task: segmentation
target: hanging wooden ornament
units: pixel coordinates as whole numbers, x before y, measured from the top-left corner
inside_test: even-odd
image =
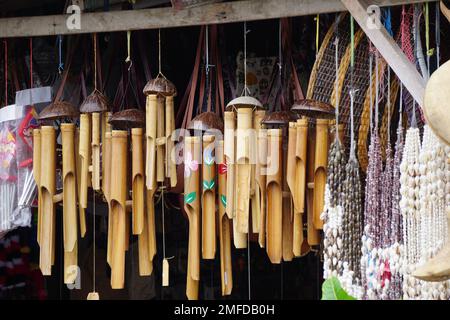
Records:
[[[199,164],[201,160],[201,141],[199,137],[185,137],[184,153],[185,175],[185,180],[184,184],[185,188],[184,200],[185,206],[185,211],[187,212],[189,221],[189,234],[188,257],[187,279],[186,294],[189,300],[198,300],[198,290],[200,275],[200,233],[199,235],[200,216],[199,183],[200,179]]]
[[[266,247],[269,258],[272,263],[280,263],[282,256],[282,218],[283,204],[282,181],[282,141],[281,137],[282,131],[281,129],[268,129],[267,135],[268,139],[268,154],[267,177],[267,232]]]
[[[216,161],[218,165],[218,187],[219,209],[219,225],[220,247],[221,278],[222,294],[223,296],[230,295],[232,290],[233,284],[231,253],[231,220],[226,213],[228,203],[226,195],[227,187],[227,173],[228,167],[224,155],[224,141],[220,139],[216,151]]]

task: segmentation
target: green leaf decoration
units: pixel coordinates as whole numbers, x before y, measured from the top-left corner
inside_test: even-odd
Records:
[[[192,192],[190,193],[185,195],[184,198],[185,203],[188,204],[192,203],[196,198],[196,192]]]
[[[222,194],[220,197],[221,202],[224,207],[226,208],[227,204],[227,200],[225,195]]]
[[[203,187],[205,190],[209,190],[213,188],[214,188],[215,184],[215,180],[213,178],[211,181],[203,180]]]
[[[342,287],[339,281],[336,277],[332,277],[326,280],[325,280],[322,286],[322,300],[355,300],[357,299],[353,297],[348,294]]]

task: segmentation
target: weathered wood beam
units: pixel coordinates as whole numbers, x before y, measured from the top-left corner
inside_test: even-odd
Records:
[[[422,106],[426,83],[413,64],[408,59],[401,49],[387,31],[384,26],[380,22],[379,27],[375,28],[366,22],[372,21],[367,11],[369,4],[367,0],[341,0],[345,6],[380,53],[418,104]]]
[[[345,11],[345,6],[338,0],[245,0],[239,1],[216,3],[187,9],[177,10],[170,7],[138,10],[132,10],[86,13],[81,13],[81,29],[67,29],[66,22],[69,15],[58,15],[31,17],[21,17],[0,19],[0,38],[13,37],[22,37],[71,34],[111,32],[120,31],[178,27],[239,22],[318,14]],[[382,6],[389,6],[427,1],[429,0],[375,0],[370,3]]]

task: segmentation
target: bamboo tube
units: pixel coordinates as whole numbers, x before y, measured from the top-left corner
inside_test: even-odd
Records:
[[[132,138],[132,204],[133,226],[133,234],[138,235],[142,234],[144,226],[144,208],[145,204],[144,195],[144,170],[143,147],[143,128],[134,128],[131,130]]]
[[[88,202],[88,195],[89,173],[90,151],[90,121],[89,114],[80,114],[80,127],[79,150],[79,154],[81,157],[81,171],[80,190],[79,201],[82,208],[86,209]]]
[[[92,173],[91,171],[92,177],[92,188],[95,190],[100,190],[100,144],[101,132],[100,121],[101,121],[100,117],[101,113],[92,113]]]
[[[260,178],[261,166],[259,159],[259,150],[258,137],[261,127],[261,122],[265,115],[265,110],[258,110],[254,112],[254,117],[253,126],[255,135],[254,140],[250,145],[255,147],[251,151],[251,155],[254,155],[254,161],[250,162],[252,163],[251,193],[252,215],[252,231],[255,233],[259,233],[261,224],[260,220],[263,211],[261,210],[263,206],[261,199],[262,197],[260,184],[261,184]]]
[[[294,207],[293,206],[292,198],[289,192],[284,192],[283,197],[282,222],[282,249],[283,261],[292,261],[294,256],[293,249],[293,223],[292,223]]]
[[[111,131],[105,132],[104,147],[104,152],[102,157],[104,166],[104,170],[102,175],[103,193],[105,197],[106,201],[108,205],[108,227],[107,250],[107,261],[111,268],[112,266],[112,261],[111,259],[113,243],[112,245],[113,227],[113,221],[110,206],[110,201],[111,199],[110,194],[111,184],[111,180],[112,146],[112,135]]]
[[[297,237],[302,231],[302,225],[293,227],[294,217],[298,211],[298,195],[297,190],[298,188],[295,182],[296,174],[296,154],[295,154],[297,135],[296,122],[290,122],[288,130],[288,148],[286,156],[286,181],[288,189],[291,194],[283,199],[283,261],[291,261],[294,255],[298,256],[300,249],[298,252],[294,252],[294,248],[296,250],[301,247],[301,242],[296,242],[303,239],[294,238],[294,233],[297,232]]]
[[[257,190],[259,190],[260,210],[260,223],[258,239],[260,247],[263,248],[265,247],[266,237],[266,220],[267,216],[266,203],[266,177],[267,153],[267,148],[268,144],[267,137],[267,129],[261,128],[257,133],[257,152],[258,156],[256,166],[256,173],[255,171],[257,186]]]
[[[41,230],[42,217],[41,208],[41,202],[40,204],[41,198],[40,178],[41,156],[41,133],[40,129],[34,129],[33,132],[33,173],[35,181],[37,186],[38,192],[38,199],[37,197],[38,205],[38,209],[37,232],[37,241],[40,246]]]
[[[155,191],[156,193],[156,188],[155,190],[146,190],[147,200],[147,206],[145,216],[146,214],[146,222],[144,226],[147,228],[148,256],[150,262],[149,269],[150,275],[153,270],[153,260],[156,255],[157,251],[155,221],[154,195]]]
[[[157,136],[156,153],[157,151],[156,158],[156,172],[157,182],[164,182],[165,178],[165,158],[166,152],[165,154],[166,147],[164,143],[161,143],[162,140],[165,139],[165,118],[164,114],[165,106],[165,99],[161,96],[157,96],[157,114],[156,112],[157,119]]]
[[[315,228],[314,223],[313,207],[314,191],[314,172],[316,136],[314,127],[308,129],[307,158],[307,167],[306,171],[307,187],[306,191],[307,221],[307,241],[310,246],[317,245],[320,243],[320,239],[319,230]]]
[[[40,258],[40,268],[43,275],[51,275],[51,270],[52,262],[54,259],[54,235],[55,209],[53,199],[56,189],[56,144],[55,129],[51,126],[41,126],[41,149],[46,151],[41,153],[40,185],[41,193],[41,212],[42,216],[41,231]]]
[[[226,186],[227,182],[226,177],[226,172],[221,169],[225,167],[224,148],[224,140],[218,142],[216,152],[216,161],[219,165],[218,184],[219,210],[219,225],[220,247],[221,282],[222,296],[229,295],[231,294],[233,283],[232,274],[231,251],[231,222],[226,213],[227,207],[226,190],[227,190]]]
[[[216,179],[216,169],[215,160],[213,155],[215,140],[215,135],[203,135],[203,151],[202,174],[202,202],[201,200],[202,208],[202,259],[214,259],[216,248],[216,195],[215,189]]]
[[[329,121],[326,119],[316,119],[316,137],[315,154],[314,177],[314,189],[313,212],[313,217],[314,225],[316,229],[323,229],[323,221],[319,218],[323,210],[326,179],[327,162],[328,152],[328,125]]]
[[[79,201],[80,196],[81,184],[80,185],[81,177],[81,157],[79,154],[79,148],[80,132],[79,128],[76,128],[75,133],[75,153],[76,169],[77,191],[78,206],[79,216],[79,221],[80,235],[83,239],[86,233],[86,223],[85,210],[81,205]]]
[[[104,112],[102,118],[102,159],[101,163],[102,167],[102,190],[106,199],[105,191],[107,188],[107,182],[104,176],[105,174],[109,174],[110,169],[109,167],[109,171],[107,170],[106,165],[106,155],[108,152],[110,157],[110,150],[106,151],[107,143],[109,143],[109,148],[111,147],[110,142],[111,144],[111,135],[109,135],[109,142],[106,141],[106,134],[111,132],[112,129],[110,123],[109,125],[108,120],[111,114],[110,112]]]
[[[305,199],[306,177],[307,151],[308,123],[306,118],[297,120],[296,126],[296,143],[294,152],[295,154],[295,173],[294,171],[295,178],[294,182],[295,186],[295,190],[293,194],[294,203],[293,236],[293,252],[296,257],[301,256],[301,248],[304,240],[303,229],[303,214],[305,210],[304,206]]]
[[[175,155],[174,142],[172,139],[172,135],[175,128],[174,105],[174,97],[169,95],[166,99],[166,103],[165,107],[166,107],[165,115],[166,125],[165,129],[166,143],[166,176],[169,178],[171,187],[175,187],[177,184],[177,177]]]
[[[156,189],[156,150],[157,128],[157,103],[156,105],[157,96],[153,94],[147,96],[146,105],[146,186],[148,190],[152,190]]]
[[[113,289],[122,289],[124,286],[125,260],[126,236],[126,232],[127,218],[126,214],[127,180],[127,131],[112,130],[112,155],[114,155],[114,160],[111,164],[111,178],[111,184],[110,195],[111,199],[110,210],[113,223],[113,245],[112,256],[111,285]]]
[[[199,228],[200,218],[199,187],[199,166],[201,154],[201,141],[199,137],[186,137],[184,153],[186,170],[190,173],[185,175],[185,179],[184,186],[185,190],[184,201],[184,207],[189,219],[189,235],[188,258],[187,286],[186,293],[189,300],[198,299],[198,289],[200,274],[200,253],[199,251],[200,243]]]
[[[236,148],[236,190],[237,200],[236,215],[238,231],[242,233],[249,233],[249,212],[250,190],[251,167],[250,158],[250,136],[252,125],[252,116],[253,110],[250,108],[241,108],[237,110],[237,128],[236,137],[237,141]]]
[[[282,255],[282,223],[283,197],[281,184],[282,182],[282,150],[281,137],[282,133],[281,129],[269,129],[267,133],[268,139],[268,160],[269,158],[267,173],[267,247],[266,247],[269,258],[272,263],[280,263]]]
[[[246,248],[247,246],[246,234],[238,232],[235,214],[235,205],[236,199],[235,194],[236,190],[235,185],[235,150],[236,146],[235,129],[235,113],[230,111],[228,112],[224,112],[224,154],[227,166],[227,191],[226,195],[227,201],[227,209],[226,213],[229,219],[233,219],[233,241],[236,248]]]
[[[77,266],[77,205],[76,172],[75,149],[75,124],[61,124],[62,148],[62,153],[63,189],[63,229],[64,251],[64,262],[65,266],[64,271],[64,283],[74,283],[77,276],[74,266]]]
[[[143,227],[142,232],[138,237],[138,242],[139,264],[139,276],[148,276],[152,274],[153,268],[152,260],[149,255],[150,255],[149,244],[149,237],[148,222],[146,218],[143,223]]]

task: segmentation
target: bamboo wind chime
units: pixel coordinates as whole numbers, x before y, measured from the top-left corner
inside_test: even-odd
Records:
[[[59,125],[62,141],[62,182],[63,188],[62,193],[57,193],[56,187],[57,149],[56,140],[57,136],[53,121],[77,118],[79,114],[75,107],[70,103],[60,100],[69,71],[71,58],[75,45],[73,45],[69,54],[69,62],[62,78],[60,86],[53,103],[47,106],[39,115],[39,121],[48,123],[33,131],[34,145],[33,168],[36,184],[38,188],[38,242],[40,246],[40,268],[44,277],[52,274],[51,268],[55,261],[55,233],[56,215],[55,204],[62,202],[63,206],[63,229],[64,251],[64,283],[73,284],[79,275],[77,271],[78,233],[77,212],[76,208],[77,202],[77,194],[76,183],[77,179],[75,153],[75,140],[76,132],[74,123],[63,123]],[[59,36],[59,46],[61,51],[62,40]],[[62,57],[60,53],[60,67]]]

